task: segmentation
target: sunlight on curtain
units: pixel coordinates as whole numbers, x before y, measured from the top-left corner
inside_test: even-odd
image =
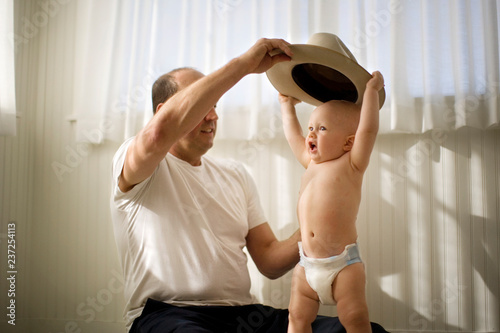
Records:
[[[0,0],[0,37],[1,35],[0,55],[0,136],[16,136],[16,122],[15,77],[14,55],[15,51],[14,44],[14,30],[13,0]]]
[[[390,130],[417,133],[435,129],[449,130],[467,126],[484,129],[499,124],[500,112],[498,101],[500,77],[499,54],[499,8],[496,1],[425,1],[417,2],[405,1],[400,4],[397,14],[393,16],[390,34],[391,45],[390,50],[391,67],[388,79],[391,83]]]
[[[432,129],[451,130],[466,126],[484,129],[498,126],[500,115],[498,100],[500,77],[498,41],[499,31],[499,8],[496,1],[410,1],[404,0],[368,1],[329,1],[281,0],[243,1],[239,0],[185,1],[90,1],[81,2],[78,42],[83,49],[79,54],[79,72],[76,77],[75,108],[80,139],[90,138],[97,143],[105,139],[120,141],[136,133],[151,117],[150,87],[158,76],[178,66],[192,66],[208,74],[245,51],[260,37],[279,37],[294,43],[305,43],[311,34],[322,31],[338,34],[351,50],[361,65],[369,71],[379,70],[385,75],[387,100],[381,112],[380,133],[404,132],[409,133],[422,133]],[[256,140],[264,128],[273,137],[280,126],[275,126],[279,117],[277,93],[264,75],[249,75],[223,97],[218,106],[220,121],[219,139]],[[304,104],[301,113],[307,113],[313,108]]]

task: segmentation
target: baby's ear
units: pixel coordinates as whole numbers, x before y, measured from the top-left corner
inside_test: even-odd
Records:
[[[347,137],[343,147],[343,149],[346,153],[347,152],[351,150],[353,146],[355,138],[355,135],[351,135]]]

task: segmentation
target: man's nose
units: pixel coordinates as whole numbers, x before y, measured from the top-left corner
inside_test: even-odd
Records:
[[[218,119],[218,116],[216,112],[215,107],[212,107],[211,109],[205,117],[205,120],[209,121],[213,121]]]

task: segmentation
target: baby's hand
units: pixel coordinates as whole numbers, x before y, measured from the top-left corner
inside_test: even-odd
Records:
[[[294,106],[299,103],[301,103],[301,101],[295,98],[281,94],[280,92],[279,95],[279,100],[280,104],[285,104],[289,103],[293,106]]]
[[[382,75],[379,71],[375,71],[374,73],[373,71],[372,77],[367,83],[367,88],[373,88],[377,91],[381,90],[384,86],[384,79]]]

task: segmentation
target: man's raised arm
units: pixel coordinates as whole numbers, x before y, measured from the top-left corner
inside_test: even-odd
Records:
[[[120,179],[119,186],[122,191],[127,191],[151,175],[159,163],[166,155],[174,143],[188,133],[198,125],[221,97],[225,93],[247,74],[264,72],[278,62],[290,60],[292,54],[287,42],[280,39],[260,39],[246,52],[233,60],[218,70],[200,79],[178,92],[164,103],[153,118],[138,134],[129,147]],[[284,52],[271,56],[270,52],[278,48]]]

